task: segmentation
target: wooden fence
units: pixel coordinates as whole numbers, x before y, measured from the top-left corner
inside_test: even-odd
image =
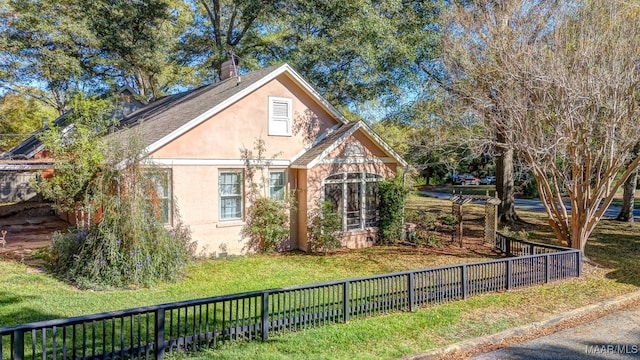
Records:
[[[502,259],[408,271],[284,288],[255,291],[84,316],[38,322],[10,327],[0,328],[0,360],[46,359],[162,359],[167,354],[198,351],[216,346],[222,342],[267,340],[269,336],[396,311],[413,311],[420,306],[445,302],[482,294],[524,287],[572,277],[579,277],[581,272],[581,253],[577,250],[516,240],[499,234],[495,245],[509,257]]]

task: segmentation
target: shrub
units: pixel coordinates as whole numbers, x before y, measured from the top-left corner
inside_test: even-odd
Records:
[[[195,249],[188,230],[179,224],[173,229],[167,229],[157,215],[157,206],[149,195],[148,183],[141,171],[136,171],[135,180],[128,183],[135,185],[119,193],[100,192],[99,200],[95,200],[102,212],[99,222],[87,227],[76,227],[67,233],[54,235],[52,241],[50,266],[53,272],[82,288],[101,289],[117,287],[129,287],[150,286],[162,281],[173,281],[182,278],[187,262],[192,258]],[[116,181],[120,183],[124,181],[122,177],[118,177],[118,172],[109,172],[100,176],[104,184]],[[115,185],[110,183],[107,187]],[[132,176],[130,171],[127,176]]]
[[[337,211],[329,201],[325,201],[317,204],[311,212],[308,230],[308,235],[309,245],[312,251],[322,251],[325,255],[330,251],[334,250],[342,246],[340,240],[336,235],[341,229],[341,218]]]
[[[52,127],[42,133],[40,139],[45,147],[56,159],[56,166],[52,176],[42,180],[36,187],[46,199],[53,201],[56,209],[65,212],[75,212],[80,209],[90,216],[93,223],[80,222],[78,227],[65,234],[58,233],[53,238],[50,255],[50,265],[53,272],[83,288],[102,288],[132,286],[148,286],[161,281],[178,279],[183,275],[186,263],[192,257],[194,248],[187,230],[179,225],[173,230],[167,229],[161,220],[160,209],[153,167],[143,166],[144,146],[140,137],[132,136],[121,144],[103,137],[112,123],[109,119],[109,106],[103,100],[74,98],[74,111],[66,113],[74,127],[67,129]]]
[[[282,243],[288,239],[290,231],[289,226],[289,221],[290,205],[288,201],[276,200],[264,197],[259,197],[254,199],[248,210],[246,222],[242,232],[249,237],[248,247],[253,250],[262,253],[275,251],[281,248]]]
[[[458,221],[456,215],[450,214],[441,214],[439,218],[442,224],[452,227],[456,225]]]
[[[404,204],[407,192],[402,181],[402,174],[397,174],[395,178],[386,180],[379,184],[379,193],[380,197],[379,206],[379,236],[381,244],[393,244],[400,240],[403,229],[403,212]]]

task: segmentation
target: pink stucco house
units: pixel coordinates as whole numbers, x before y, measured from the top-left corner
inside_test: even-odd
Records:
[[[225,79],[217,83],[159,99],[124,116],[119,122],[123,129],[113,135],[122,139],[134,132],[144,143],[149,161],[161,169],[157,185],[164,219],[169,227],[179,221],[190,228],[193,240],[197,242],[200,254],[219,256],[244,253],[247,249],[242,230],[248,205],[246,197],[245,160],[241,155],[241,148],[252,149],[257,138],[264,140],[267,155],[279,154],[268,160],[268,189],[264,189],[267,196],[280,197],[287,191],[294,191],[296,203],[295,212],[291,214],[290,238],[286,248],[308,250],[307,223],[310,209],[321,200],[333,201],[342,218],[343,245],[352,248],[369,246],[375,243],[377,235],[377,182],[395,174],[396,170],[407,165],[403,159],[386,144],[363,122],[349,122],[291,67],[285,64],[266,68],[239,76],[227,65]]]

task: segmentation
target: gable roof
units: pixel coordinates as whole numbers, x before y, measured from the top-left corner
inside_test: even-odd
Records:
[[[296,168],[310,169],[316,165],[357,131],[361,131],[387,154],[403,166],[407,166],[406,161],[377,135],[373,131],[364,121],[357,121],[346,124],[335,130],[325,138],[305,153],[292,162],[291,167]]]
[[[291,165],[295,168],[310,168],[314,166],[355,132],[359,130],[391,157],[404,167],[408,164],[362,121],[350,122],[325,99],[305,80],[287,64],[268,67],[237,77],[228,78],[220,82],[180,93],[163,97],[119,119],[118,128],[107,137],[126,142],[131,131],[136,131],[139,135],[147,153],[151,153],[195,127],[282,74],[291,79],[326,111],[337,119],[341,125],[316,143],[307,151],[298,157]],[[19,146],[33,146],[33,144],[26,142]]]
[[[36,130],[26,139],[2,155],[0,158],[8,160],[21,159],[31,159],[39,152],[43,150],[43,145],[39,137],[48,127],[48,126]],[[53,126],[62,128],[68,126],[68,118],[72,111],[68,111],[54,120],[53,122]]]
[[[217,83],[181,93],[164,97],[122,119],[120,123],[120,127],[126,127],[125,131],[118,131],[113,135],[125,142],[129,130],[138,131],[147,152],[153,152],[200,124],[270,81],[283,74],[293,80],[310,96],[339,121],[344,124],[348,121],[295,71],[287,64],[268,67],[241,76],[227,79]]]
[[[50,128],[46,125],[32,132],[30,136],[20,143],[0,156],[0,159],[11,160],[18,160],[31,159],[41,151],[44,150],[44,146],[39,138],[40,133]],[[117,105],[113,110],[112,117],[121,118],[145,105],[134,98],[135,92],[131,87],[126,86],[121,88],[117,91],[117,95],[129,97],[127,101],[119,101]],[[52,126],[63,129],[69,126],[69,116],[73,113],[73,109],[64,113],[54,120]]]

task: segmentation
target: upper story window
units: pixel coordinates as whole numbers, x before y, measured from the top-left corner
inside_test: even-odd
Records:
[[[269,114],[268,135],[273,136],[292,136],[292,99],[279,97],[269,97]]]

